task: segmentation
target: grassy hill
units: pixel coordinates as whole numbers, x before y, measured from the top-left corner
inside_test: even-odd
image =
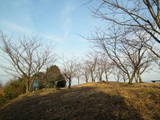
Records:
[[[129,85],[125,83],[112,83],[91,83],[85,84],[68,89],[54,90],[56,89],[45,89],[37,91],[34,93],[26,94],[22,95],[15,99],[11,101],[0,109],[0,120],[160,120],[160,84],[156,83],[157,84],[147,83]]]
[[[0,97],[2,97],[4,95],[3,90],[4,89],[0,88]]]

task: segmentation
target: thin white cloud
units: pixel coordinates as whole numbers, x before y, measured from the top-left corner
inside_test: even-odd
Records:
[[[72,21],[73,23],[72,19],[72,15],[75,9],[76,9],[76,5],[70,2],[67,2],[64,7],[65,8],[61,11],[60,16],[61,14],[61,21],[63,21],[62,24],[63,22],[62,26],[63,32],[64,30],[63,37],[64,40],[68,38],[72,28]]]
[[[60,42],[64,41],[66,35],[67,37],[68,33],[67,32],[64,36],[60,37],[56,35],[53,33],[54,34],[50,33],[44,33],[36,32],[32,30],[31,29],[24,26],[19,25],[15,23],[8,21],[1,21],[0,24],[2,25],[2,29],[1,29],[2,31],[5,30],[3,31],[11,34],[14,33],[18,35],[35,35],[43,39],[51,40],[56,42]]]
[[[64,40],[64,38],[62,37],[57,36],[53,34],[48,34],[42,33],[38,33],[38,35],[41,35],[39,36],[45,39],[50,40],[57,42],[63,42]]]
[[[23,26],[17,24],[13,22],[7,21],[1,21],[2,31],[3,29],[10,32],[14,32],[27,33],[27,34],[32,32],[31,31],[30,29]]]

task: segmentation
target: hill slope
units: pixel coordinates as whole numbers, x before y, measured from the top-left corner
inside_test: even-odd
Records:
[[[55,89],[46,90],[42,90],[38,91],[33,94],[29,95],[23,95],[18,98],[14,100],[9,104],[4,107],[0,109],[0,120],[160,120],[160,84],[138,84],[130,85],[123,83],[87,83],[89,84],[84,84],[80,86],[69,89],[53,90]]]

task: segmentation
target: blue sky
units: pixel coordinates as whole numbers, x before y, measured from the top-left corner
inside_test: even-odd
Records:
[[[78,56],[82,56],[87,53],[90,49],[91,44],[87,40],[83,39],[80,35],[87,36],[93,31],[94,31],[95,27],[103,24],[103,22],[99,20],[92,16],[92,13],[90,9],[88,9],[92,7],[91,4],[85,4],[88,0],[0,0],[1,4],[0,5],[0,30],[9,35],[20,36],[27,35],[31,35],[38,36],[43,44],[48,44],[55,47],[55,52],[60,56],[64,55],[67,56],[71,56],[75,55]],[[153,73],[147,73],[144,78],[147,79],[159,79],[159,74],[155,72]],[[97,5],[97,3],[93,3],[92,5]],[[0,79],[3,79],[2,75]]]
[[[1,0],[0,9],[0,30],[10,35],[35,35],[41,38],[44,44],[48,43],[56,46],[55,48],[57,53],[60,54],[64,54],[68,55],[75,54],[79,54],[81,55],[85,53],[89,50],[89,45],[88,41],[83,39],[80,35],[84,35],[85,36],[90,32],[91,32],[98,22],[92,15],[90,10],[89,9],[89,4],[85,4],[86,1],[74,0],[5,0]]]
[[[2,31],[6,34],[10,36],[16,36],[31,35],[36,36],[41,39],[42,44],[51,45],[49,46],[54,47],[53,51],[57,53],[60,56],[84,56],[90,49],[91,44],[86,40],[79,35],[86,36],[96,27],[94,26],[98,25],[100,23],[97,19],[93,17],[91,12],[89,8],[91,7],[90,4],[86,4],[86,2],[91,0],[82,0],[84,1],[76,0],[0,0],[1,4],[0,5],[0,31]],[[0,70],[1,79],[2,79],[6,78],[3,75],[3,70]],[[1,60],[0,64],[4,63]]]

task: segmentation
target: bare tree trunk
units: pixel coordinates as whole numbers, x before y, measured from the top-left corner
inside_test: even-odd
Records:
[[[126,74],[125,73],[121,73],[122,78],[124,83],[127,81]]]
[[[27,82],[26,89],[26,93],[28,93],[30,91],[29,86],[30,86],[28,78],[27,80],[26,84]]]
[[[88,77],[89,76],[85,75],[85,80],[87,84],[88,82]]]
[[[108,83],[108,75],[106,69],[105,71],[105,78]]]
[[[139,83],[143,83],[141,76],[139,69],[137,72],[137,76],[139,81]]]
[[[99,80],[101,83],[102,79],[102,75],[100,75]]]
[[[92,82],[95,82],[94,75],[93,77],[93,72],[91,72],[91,76]]]
[[[124,84],[126,81],[126,79],[124,75],[122,76],[123,78]]]
[[[129,80],[128,84],[132,84],[133,78],[129,76],[131,75],[127,74],[128,80]]]
[[[141,76],[139,76],[139,83],[143,83]]]
[[[30,89],[29,85],[30,87],[30,82],[28,77],[26,75],[24,78],[26,88],[25,92],[26,91],[27,94],[30,90],[29,87]]]
[[[138,83],[138,76],[137,71],[134,78],[136,83]]]
[[[130,78],[127,79],[129,80],[128,84],[132,84],[132,81],[134,81]]]
[[[106,73],[105,77],[107,82],[108,82],[108,75]]]
[[[72,81],[70,77],[68,80],[68,88],[71,88],[71,83]]]
[[[78,79],[78,86],[79,84],[80,78],[78,76],[77,81]]]
[[[136,72],[135,69],[131,76],[129,84],[132,84],[133,82],[134,77],[135,79],[135,74]]]

